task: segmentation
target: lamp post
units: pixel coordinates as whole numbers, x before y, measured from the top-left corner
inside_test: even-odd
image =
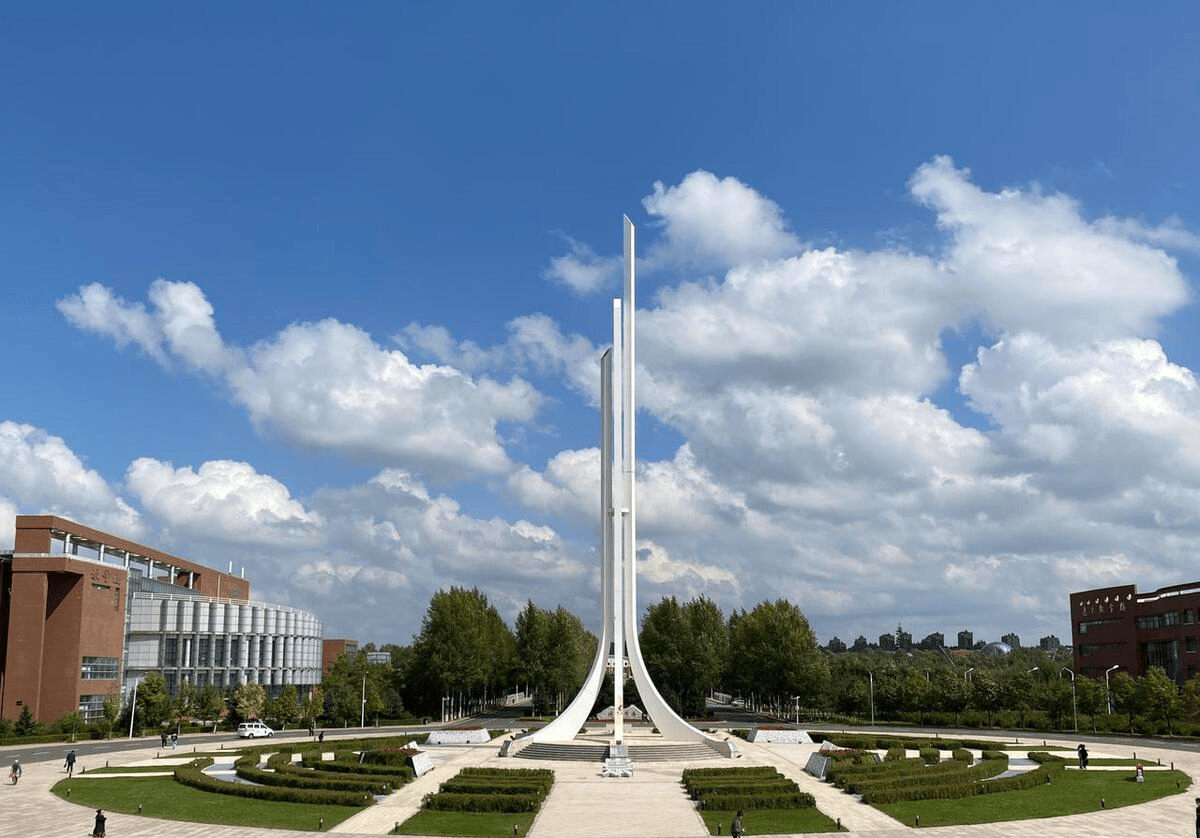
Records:
[[[366,675],[364,674],[362,681],[362,694],[360,722],[360,728],[365,726],[365,706],[366,702],[365,693],[365,687]]]
[[[976,667],[969,667],[964,673],[964,681],[968,682],[970,681],[969,677],[970,673],[974,671]]]
[[[1038,666],[1034,666],[1034,667],[1028,670],[1027,669],[1027,674],[1030,674],[1035,671],[1037,671],[1041,668]]]
[[[137,690],[140,680],[135,680],[131,704],[131,718],[130,723],[129,738],[133,738],[134,721],[136,713],[136,704]]]
[[[873,671],[868,670],[870,689],[870,704],[871,722],[872,728],[875,724],[875,716],[873,696]]]
[[[1076,696],[1075,673],[1069,667],[1063,667],[1059,674],[1061,678],[1061,671],[1065,671],[1069,673],[1071,677],[1073,713],[1074,732],[1078,733],[1077,705],[1076,700]]]
[[[1105,671],[1106,694],[1107,704],[1107,711],[1108,715],[1111,715],[1113,711],[1113,706],[1111,692],[1109,682],[1109,674],[1119,668],[1119,664],[1115,664]]]
[[[791,697],[794,703],[795,719],[795,723],[799,726],[799,710],[798,705],[800,696],[798,695]]]

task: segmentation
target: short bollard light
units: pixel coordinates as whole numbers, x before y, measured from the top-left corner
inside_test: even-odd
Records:
[[[319,819],[319,828],[318,826],[319,831],[323,831],[323,826],[324,822],[323,817]]]
[[[518,834],[518,825],[514,823],[513,828],[513,834],[514,838],[517,838]]]
[[[142,815],[143,804],[139,803],[138,806],[138,815]]]
[[[1100,801],[1100,805],[1102,809],[1106,809],[1106,800],[1103,796]]]
[[[920,825],[920,816],[918,813],[915,817],[915,825],[918,829]]]
[[[68,799],[71,795],[71,789],[69,786],[66,791]]]
[[[840,832],[842,831],[841,819],[837,817],[837,831]]]
[[[717,826],[717,830],[716,834],[718,835],[722,835],[722,822],[718,821]]]

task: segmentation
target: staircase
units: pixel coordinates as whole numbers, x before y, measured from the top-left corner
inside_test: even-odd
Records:
[[[595,743],[531,743],[503,754],[526,759],[586,762],[604,762],[609,755],[609,746]],[[628,744],[628,755],[631,762],[681,762],[722,758],[721,754],[712,747],[703,743],[657,743],[653,744]]]

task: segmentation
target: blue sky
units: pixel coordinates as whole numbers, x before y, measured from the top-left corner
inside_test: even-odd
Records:
[[[757,4],[699,4],[218,4],[186,11],[154,4],[28,6],[6,12],[0,48],[6,105],[0,148],[0,323],[6,335],[0,416],[0,546],[11,544],[13,516],[51,511],[204,563],[245,565],[255,596],[314,610],[333,635],[407,643],[437,588],[478,584],[510,619],[527,599],[596,621],[596,359],[608,342],[623,212],[639,226],[641,603],[705,593],[728,611],[782,595],[800,604],[821,640],[906,631],[1069,638],[1067,592],[1133,581],[1144,590],[1194,579],[1200,479],[1197,311],[1196,10],[1189,4]]]

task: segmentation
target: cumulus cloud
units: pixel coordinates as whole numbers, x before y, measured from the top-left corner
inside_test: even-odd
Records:
[[[1061,194],[1046,195],[1036,188],[986,192],[969,180],[969,171],[956,168],[949,158],[939,157],[919,168],[910,183],[913,196],[936,211],[938,223],[954,237],[945,255],[945,267],[961,283],[963,296],[972,302],[984,320],[998,331],[1032,331],[1058,340],[1095,339],[1152,333],[1158,320],[1188,300],[1188,287],[1174,259],[1163,251],[1128,235],[1130,224],[1110,218],[1095,223],[1084,219],[1076,201]]]
[[[568,237],[570,248],[569,254],[551,258],[550,264],[543,273],[546,278],[563,285],[580,294],[589,294],[614,285],[620,277],[623,259],[619,256],[600,257],[589,246]]]
[[[59,308],[73,325],[110,337],[119,346],[134,343],[163,366],[178,357],[191,369],[220,377],[257,426],[278,433],[296,444],[408,464],[439,480],[448,481],[476,474],[502,474],[513,468],[498,432],[501,422],[529,422],[543,399],[533,386],[518,377],[503,382],[487,377],[475,378],[451,366],[414,364],[402,351],[384,349],[359,328],[332,320],[292,324],[275,336],[246,349],[225,345],[216,329],[211,305],[196,285],[158,280],[149,289],[153,310],[116,298],[109,289],[93,283],[59,302]],[[438,347],[440,333],[426,330],[412,333],[428,347]],[[459,357],[470,355],[470,346],[459,348]]]
[[[688,266],[704,268],[723,268],[779,258],[800,252],[801,245],[791,232],[779,206],[739,180],[731,177],[719,178],[707,171],[696,171],[686,176],[680,184],[670,187],[655,182],[652,194],[643,199],[643,206],[661,230],[661,238],[648,248],[646,260],[649,266]]]
[[[189,467],[175,468],[172,464],[149,458],[139,458],[130,465],[126,474],[126,485],[141,504],[163,527],[180,534],[204,534],[242,543],[307,543],[316,538],[321,524],[320,517],[305,510],[302,504],[291,497],[286,487],[270,476],[260,474],[246,462],[208,461],[195,470]]]
[[[111,527],[123,533],[135,534],[141,531],[139,516],[106,482],[101,474],[89,468],[64,440],[32,425],[3,420],[0,424],[0,499],[17,505],[24,514],[49,514],[83,518],[98,527]]]

